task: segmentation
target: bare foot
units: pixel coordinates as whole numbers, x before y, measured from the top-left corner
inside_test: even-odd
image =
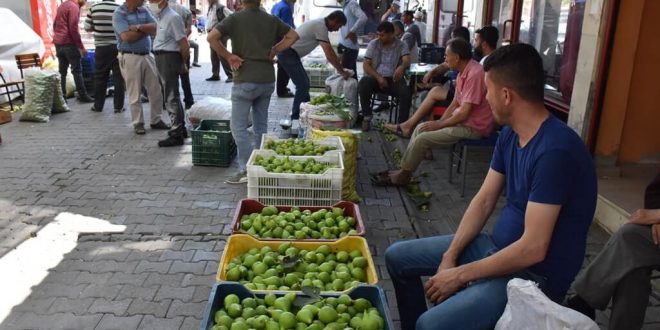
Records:
[[[402,186],[406,185],[410,182],[411,174],[409,171],[403,170],[396,170],[394,171],[390,171],[389,176],[390,174],[390,179],[393,184],[398,186]]]

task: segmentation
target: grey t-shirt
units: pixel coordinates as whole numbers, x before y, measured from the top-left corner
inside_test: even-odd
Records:
[[[155,15],[157,26],[157,30],[156,35],[153,41],[153,50],[158,51],[180,51],[180,47],[178,42],[182,39],[186,38],[186,34],[183,19],[172,9],[168,6],[163,9],[159,15]]]
[[[393,43],[386,47],[384,47],[380,39],[374,39],[369,43],[364,57],[371,60],[372,67],[383,77],[392,77],[395,70],[403,56],[409,56],[409,51],[407,45],[399,39],[394,39]]]
[[[291,46],[301,58],[307,55],[311,52],[318,46],[320,42],[329,42],[328,29],[325,23],[325,18],[318,18],[304,23],[295,30],[299,34],[299,39]]]

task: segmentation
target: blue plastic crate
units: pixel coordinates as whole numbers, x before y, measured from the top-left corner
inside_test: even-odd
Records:
[[[230,294],[236,294],[240,299],[256,296],[260,298],[264,297],[266,293],[254,293],[239,283],[235,282],[221,282],[215,284],[210,293],[209,299],[204,312],[204,317],[200,325],[200,330],[208,330],[212,328],[214,324],[214,316],[215,312],[222,308],[225,297]],[[377,308],[381,316],[385,322],[384,330],[394,330],[388,306],[384,292],[380,287],[371,285],[361,285],[354,288],[347,293],[352,299],[363,298],[367,299],[373,306]],[[320,294],[324,297],[338,297],[341,293]],[[285,292],[272,291],[278,296],[283,296]]]

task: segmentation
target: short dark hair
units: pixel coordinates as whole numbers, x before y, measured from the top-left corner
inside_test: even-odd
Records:
[[[398,27],[400,30],[405,31],[405,27],[402,21],[398,20],[393,20],[395,21],[392,21],[393,26]]]
[[[461,60],[468,60],[472,58],[472,53],[471,46],[469,42],[461,38],[454,38],[449,40],[446,47],[451,49],[455,53],[458,55]]]
[[[414,17],[414,12],[410,10],[407,10],[403,12],[403,16],[410,16],[411,18]]]
[[[452,30],[452,34],[453,34],[455,38],[462,38],[466,41],[470,42],[470,34],[469,30],[466,27],[460,26],[458,27],[457,27]]]
[[[334,11],[327,16],[326,15],[326,19],[335,21],[344,25],[347,23],[347,18],[343,12],[344,11],[339,10],[335,10],[337,11]]]
[[[394,27],[392,23],[387,21],[384,21],[379,24],[376,31],[378,32],[393,33],[394,31]]]
[[[488,44],[492,49],[496,49],[497,47],[497,43],[499,36],[499,32],[497,28],[493,26],[485,26],[475,31],[475,33],[480,35],[482,40]]]
[[[523,43],[517,43],[496,49],[486,60],[483,67],[485,72],[489,72],[491,79],[499,84],[504,85],[511,88],[525,100],[538,103],[544,103],[544,93],[545,77],[542,60],[538,52],[533,46]]]

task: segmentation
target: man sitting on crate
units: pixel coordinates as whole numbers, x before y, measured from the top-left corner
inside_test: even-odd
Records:
[[[333,49],[329,39],[329,31],[338,31],[347,21],[346,17],[342,11],[337,10],[325,17],[308,21],[301,25],[296,30],[300,38],[289,48],[278,54],[278,62],[284,69],[296,87],[291,114],[291,121],[298,121],[300,113],[300,103],[310,101],[310,80],[302,64],[301,59],[312,51],[320,44],[328,61],[344,79],[348,79],[350,76],[340,63],[336,54]]]
[[[532,46],[520,43],[502,47],[489,56],[484,66],[488,102],[498,123],[506,126],[499,137],[486,178],[465,213],[455,234],[397,242],[385,251],[385,262],[396,292],[402,329],[492,329],[502,314],[507,303],[507,282],[516,277],[535,281],[546,295],[556,302],[561,301],[584,260],[587,234],[595,211],[597,192],[596,174],[592,159],[582,140],[572,129],[548,112],[544,105],[545,76],[541,57]],[[490,234],[481,233],[505,187],[507,192],[505,205]],[[425,297],[434,304],[429,310]],[[421,276],[431,276],[424,284]]]
[[[377,28],[377,39],[372,40],[368,45],[363,64],[365,76],[358,82],[358,91],[362,114],[362,131],[369,131],[372,115],[372,98],[375,93],[382,93],[394,96],[399,99],[399,112],[397,120],[398,123],[405,121],[408,117],[412,99],[411,92],[405,81],[404,76],[406,70],[410,64],[409,52],[406,44],[395,36],[394,25],[389,22],[381,22]]]

